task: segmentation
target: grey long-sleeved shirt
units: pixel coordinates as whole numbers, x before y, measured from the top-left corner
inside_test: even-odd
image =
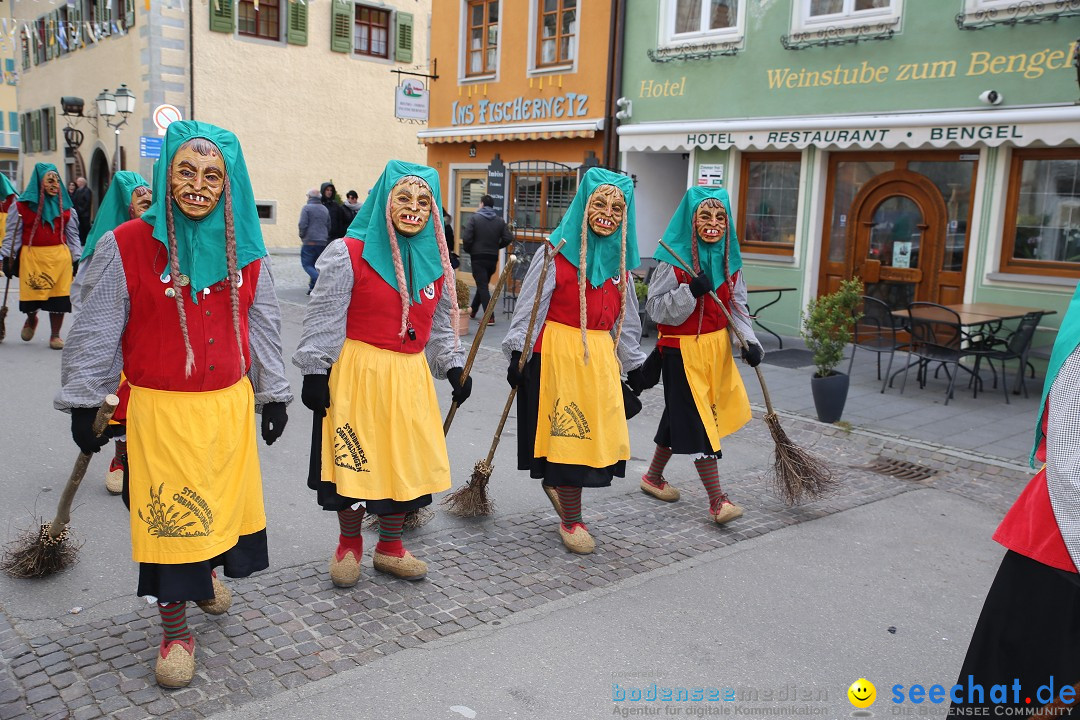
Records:
[[[532,340],[533,344],[545,322],[550,307],[551,297],[556,288],[556,273],[554,256],[548,262],[548,268],[543,288],[539,288],[539,276],[544,263],[546,244],[536,251],[527,271],[519,293],[510,327],[502,343],[502,348],[507,359],[516,351],[522,351],[535,298],[540,294],[540,301]],[[623,282],[626,301],[623,327],[616,352],[623,373],[641,367],[647,357],[640,348],[641,326],[636,292],[633,283]]]
[[[17,208],[17,203],[13,203],[8,214],[3,242],[0,248],[0,257],[6,258],[16,256],[21,248],[23,223]],[[71,208],[68,222],[65,227],[65,242],[72,255],[73,260],[78,260],[82,252],[82,246],[79,235],[79,220],[75,209]]]
[[[1052,507],[1069,554],[1075,564],[1080,568],[1080,347],[1064,362],[1049,392],[1046,445],[1046,467],[1048,488]]]
[[[697,308],[697,300],[693,295],[688,284],[679,282],[673,266],[660,261],[650,280],[648,296],[646,303],[646,312],[656,323],[677,326],[685,322]],[[743,335],[747,342],[762,347],[754,332],[747,305],[747,291],[742,271],[736,277],[732,300],[732,318],[736,327]],[[734,345],[739,343],[733,332],[730,337]],[[713,302],[710,298],[704,302]]]
[[[74,407],[97,407],[108,393],[116,392],[123,365],[121,342],[128,321],[130,306],[126,276],[114,234],[109,232],[102,236],[85,272],[79,312],[67,337],[61,367],[61,387],[54,399],[55,409],[67,411]],[[269,256],[262,258],[259,279],[253,303],[248,310],[250,367],[248,376],[253,386],[257,409],[270,402],[290,402],[293,397],[285,375],[280,336],[281,319],[272,276]]]
[[[304,320],[302,337],[291,362],[305,374],[325,374],[338,359],[346,338],[347,320],[354,284],[354,274],[348,248],[343,239],[335,239],[329,244],[316,263],[319,274],[319,281],[312,292]],[[425,356],[432,374],[439,379],[445,378],[447,369],[464,366],[465,351],[450,327],[451,294],[444,292],[436,306],[430,337],[425,346]],[[399,306],[395,304],[391,312],[398,313]]]

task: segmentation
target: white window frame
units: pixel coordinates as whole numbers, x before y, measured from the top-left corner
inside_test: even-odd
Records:
[[[814,17],[809,16],[810,0],[794,0],[792,7],[792,27],[794,32],[811,32],[825,26],[836,27],[850,27],[868,24],[898,24],[902,16],[904,0],[890,0],[889,8],[881,8],[854,12],[854,0],[844,0],[844,10],[838,13]]]
[[[580,56],[581,18],[582,0],[578,0],[577,9],[576,28],[573,43],[573,58],[571,62],[540,67],[537,64],[537,54],[538,18],[541,0],[529,0],[528,53],[527,76],[534,76],[552,74],[576,73]],[[500,7],[500,26],[502,21]]]
[[[243,34],[239,31],[239,1],[235,2],[234,9],[234,29],[233,34],[234,38],[240,41],[277,47],[287,43],[288,7],[289,0],[279,0],[279,12],[278,35],[277,39],[253,35]],[[114,11],[116,2],[122,2],[122,0],[114,0]]]
[[[697,44],[703,42],[739,42],[744,38],[745,32],[746,8],[746,0],[737,0],[736,12],[737,16],[736,23],[733,27],[710,30],[701,30],[685,33],[675,33],[675,19],[677,4],[676,0],[661,0],[660,13],[660,47],[674,47]],[[701,22],[700,26],[704,26],[711,4],[710,0],[702,0],[701,17]]]
[[[500,76],[502,55],[506,29],[504,15],[504,0],[498,0],[499,16],[499,41],[494,72],[477,75],[467,75],[467,65],[469,56],[468,39],[468,5],[467,0],[459,0],[459,25],[458,84],[479,84],[498,81]]]
[[[996,10],[1005,10],[1017,4],[1016,0],[964,0],[964,14],[965,18],[970,18],[980,12]],[[1060,9],[1055,8],[1053,2],[1046,2],[1041,11],[1033,7],[1031,8],[1032,14],[1038,15],[1054,13]]]

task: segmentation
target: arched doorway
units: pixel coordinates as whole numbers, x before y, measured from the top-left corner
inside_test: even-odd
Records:
[[[907,170],[896,170],[878,175],[862,187],[852,203],[852,221],[848,227],[848,266],[853,276],[864,280],[865,294],[885,301],[892,309],[903,309],[911,301],[951,302],[954,288],[963,288],[963,272],[951,269],[944,261],[948,211],[943,197],[935,184],[921,174]]]
[[[105,154],[101,148],[95,148],[91,157],[90,174],[88,178],[88,182],[93,193],[93,207],[95,212],[103,197],[108,188],[111,177],[109,162]]]

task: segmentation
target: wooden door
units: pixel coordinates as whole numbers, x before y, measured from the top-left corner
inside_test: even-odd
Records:
[[[462,250],[462,232],[469,220],[477,211],[480,203],[480,198],[487,192],[487,173],[483,170],[476,171],[455,171],[455,205],[453,211],[453,220],[456,246],[455,251],[459,254],[460,266],[459,271],[465,276],[471,277],[471,257]]]
[[[878,175],[861,188],[852,205],[852,221],[848,227],[848,266],[852,275],[863,280],[866,294],[884,301],[893,309],[903,309],[911,301],[953,302],[953,288],[963,288],[963,273],[943,271],[946,229],[947,208],[939,190],[932,182],[920,174],[905,170],[895,170]]]

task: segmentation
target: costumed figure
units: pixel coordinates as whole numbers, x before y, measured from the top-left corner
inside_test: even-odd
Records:
[[[549,261],[542,288],[540,282],[547,244],[535,252],[525,277],[510,329],[501,345],[510,361],[506,380],[517,388],[518,467],[556,490],[563,511],[559,531],[564,545],[573,553],[586,554],[595,550],[595,542],[582,520],[581,488],[608,487],[616,475],[623,478],[630,453],[622,371],[626,371],[633,392],[643,389],[641,367],[647,357],[640,349],[641,330],[635,289],[628,272],[639,264],[635,227],[632,179],[597,167],[588,169],[569,208],[547,242],[554,246],[565,240],[564,248]],[[531,348],[523,348],[534,304],[536,308],[536,339]],[[531,353],[522,373],[517,372],[521,352]]]
[[[731,502],[719,483],[717,461],[721,456],[721,439],[737,431],[751,419],[750,403],[732,353],[733,335],[728,335],[728,319],[708,294],[715,291],[749,344],[741,356],[752,367],[759,365],[764,354],[754,332],[747,307],[741,257],[726,190],[696,187],[688,189],[663,235],[663,241],[681,258],[690,258],[695,275],[684,271],[678,261],[661,245],[654,254],[659,262],[650,280],[646,311],[658,326],[657,346],[645,364],[645,387],[653,386],[663,377],[665,407],[654,440],[657,445],[650,466],[639,485],[645,493],[670,503],[679,499],[679,491],[664,479],[663,472],[672,454],[690,454],[710,500],[709,514],[718,525],[742,516],[743,508]]]
[[[93,254],[98,241],[106,232],[112,231],[125,222],[140,218],[152,203],[152,190],[146,180],[139,174],[131,171],[119,171],[114,176],[108,190],[102,200],[82,251],[80,266],[85,267]],[[124,417],[126,413],[128,386],[126,380],[122,375],[117,394],[121,401],[114,414],[106,434],[114,438],[115,451],[106,475],[105,485],[108,492],[117,496],[122,493],[124,471],[123,458],[126,452],[126,438],[124,434]],[[85,268],[82,273],[76,276],[76,298],[81,300],[87,289],[83,283],[86,272]]]
[[[72,413],[72,437],[83,452],[94,453],[108,440],[96,436],[91,428],[98,404],[126,376],[130,388],[126,418],[127,456],[124,498],[129,507],[133,557],[139,564],[138,595],[156,598],[164,629],[156,666],[157,683],[165,687],[187,686],[194,673],[194,639],[186,621],[186,603],[193,601],[206,612],[219,615],[229,609],[232,594],[213,570],[221,565],[228,577],[244,577],[269,566],[260,467],[256,446],[255,412],[262,412],[262,438],[269,445],[279,437],[287,421],[286,404],[292,399],[281,354],[280,315],[251,185],[239,142],[232,132],[201,122],[179,121],[169,125],[154,175],[153,204],[142,216],[101,235],[85,273],[83,299],[62,360],[62,386],[54,405]]]
[[[0,214],[0,233],[4,232],[6,225],[7,215],[16,199],[18,195],[18,191],[6,175],[0,172]]]
[[[960,688],[951,695],[950,716],[1006,714],[1030,715],[1043,705],[1041,717],[1061,718],[1070,716],[1069,702],[1075,703],[1080,689],[1080,519],[1080,292],[1078,288],[1061,323],[1047,370],[1031,458],[1032,468],[1038,462],[1044,463],[1005,516],[992,538],[1007,549],[984,603],[957,681]]]
[[[342,239],[333,240],[317,262],[319,274],[304,321],[303,335],[292,362],[304,373],[302,400],[314,415],[308,483],[323,510],[337,512],[340,532],[338,544],[330,560],[330,578],[337,587],[350,587],[358,583],[363,546],[361,525],[365,512],[378,516],[379,538],[372,561],[375,569],[410,581],[424,578],[428,566],[402,547],[401,534],[405,513],[431,504],[433,494],[451,486],[448,456],[432,376],[448,379],[459,404],[470,396],[471,378],[461,382],[464,354],[449,321],[454,299],[454,281],[439,211],[441,200],[438,174],[431,167],[391,160]]]
[[[0,250],[5,276],[20,276],[20,311],[28,314],[20,335],[24,341],[32,340],[38,323],[38,310],[50,312],[51,332],[49,346],[53,349],[63,349],[65,343],[59,336],[65,314],[71,312],[70,292],[75,266],[82,251],[79,235],[79,219],[55,166],[49,163],[36,163],[29,183],[8,215],[3,244]]]

